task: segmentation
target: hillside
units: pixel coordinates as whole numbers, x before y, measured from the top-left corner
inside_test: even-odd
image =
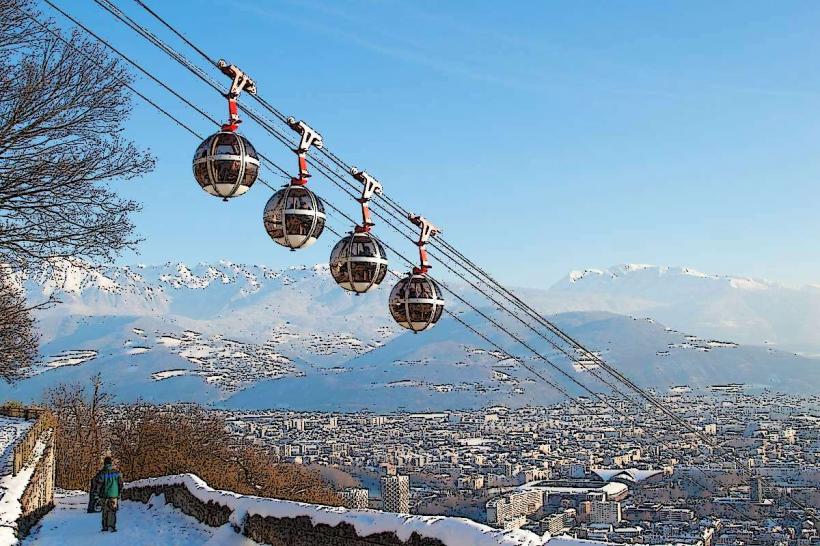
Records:
[[[2,386],[0,396],[25,400],[38,399],[44,390],[58,383],[80,381],[100,371],[120,400],[193,401],[234,408],[259,408],[412,410],[473,407],[499,401],[516,404],[558,400],[559,394],[543,386],[502,356],[489,351],[486,343],[448,317],[425,334],[413,335],[395,326],[386,311],[387,288],[362,296],[353,296],[335,287],[326,266],[277,269],[221,262],[216,264],[113,267],[90,271],[63,262],[21,281],[34,302],[54,293],[64,302],[40,314],[43,358],[28,377],[12,388]],[[788,391],[800,391],[820,384],[817,361],[767,347],[740,346],[724,339],[699,338],[665,327],[658,321],[589,310],[556,314],[553,320],[643,385],[664,389],[673,385],[707,386],[714,383],[736,382]],[[461,316],[503,347],[541,367],[544,363],[525,353],[471,312]],[[483,310],[497,317],[540,350],[550,351],[542,339],[489,307]],[[557,306],[549,294],[574,290],[560,285],[527,298]],[[557,365],[583,379],[590,374],[551,354]],[[647,298],[659,298],[658,293],[647,287]],[[572,284],[583,283],[586,276],[576,276]],[[666,278],[682,282],[678,274]]]

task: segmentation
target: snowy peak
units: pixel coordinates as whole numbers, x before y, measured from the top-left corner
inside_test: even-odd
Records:
[[[609,285],[622,282],[632,282],[639,279],[643,282],[652,279],[668,282],[677,279],[685,280],[696,279],[701,279],[706,282],[720,283],[739,290],[764,290],[774,285],[768,281],[741,277],[714,275],[707,274],[688,267],[675,267],[644,264],[619,264],[603,270],[595,269],[573,270],[565,279],[556,284],[553,288],[558,288],[564,285],[599,283]]]
[[[250,266],[223,260],[214,264],[202,263],[191,265],[180,262],[167,262],[161,265],[109,266],[96,266],[77,260],[60,259],[50,261],[37,270],[17,279],[18,283],[27,289],[30,296],[40,294],[47,296],[53,294],[85,299],[97,294],[142,296],[149,301],[175,290],[199,290],[229,286],[237,288],[240,297],[257,293],[266,281],[277,279],[283,284],[291,284],[311,277],[329,275],[328,265],[292,267],[282,270],[256,265]]]

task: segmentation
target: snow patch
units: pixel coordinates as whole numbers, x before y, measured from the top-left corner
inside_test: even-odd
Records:
[[[191,346],[179,352],[180,356],[187,359],[194,358],[200,359],[204,357],[208,357],[212,351],[211,347],[204,345],[197,346]]]
[[[571,271],[569,275],[569,279],[570,283],[574,283],[590,275],[599,276],[604,276],[604,271],[596,269],[586,269],[582,271],[580,270],[575,270]]]
[[[710,276],[702,272],[690,268],[684,267],[680,271],[685,275],[701,278],[707,278]]]
[[[64,366],[69,366],[78,365],[96,358],[98,352],[94,350],[68,350],[53,356],[45,363],[45,368],[56,368]]]
[[[157,342],[162,345],[169,347],[178,347],[182,343],[181,339],[166,335],[161,337],[157,338]]]
[[[657,269],[657,266],[649,264],[625,264],[623,267],[624,271],[632,272],[633,271],[641,271],[649,269]]]
[[[166,379],[173,377],[181,376],[186,374],[186,370],[180,369],[175,369],[171,370],[167,370],[153,373],[151,376],[153,380],[158,381]]]
[[[170,504],[166,504],[164,495],[152,496],[146,504],[135,501],[124,501],[120,504],[118,533],[100,533],[100,516],[86,514],[88,495],[81,492],[58,492],[55,496],[56,506],[21,544],[35,546],[111,546],[134,545],[169,546],[258,546],[256,542],[236,533],[229,524],[214,528],[208,526],[176,509]]]

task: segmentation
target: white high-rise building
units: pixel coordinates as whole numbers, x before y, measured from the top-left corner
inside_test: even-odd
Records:
[[[409,477],[405,475],[392,475],[381,477],[381,489],[384,511],[399,513],[410,513],[409,502]]]
[[[369,506],[369,494],[367,489],[361,488],[345,488],[340,494],[344,506],[351,509],[367,509]]]

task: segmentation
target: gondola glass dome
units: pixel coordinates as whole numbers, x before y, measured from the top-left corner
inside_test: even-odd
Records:
[[[275,193],[268,201],[264,209],[263,220],[266,231],[275,242],[292,250],[307,247],[314,243],[323,231],[325,223],[325,211],[323,203],[316,195],[303,185],[289,185]]]
[[[387,264],[386,253],[381,243],[369,233],[364,232],[350,234],[339,241],[332,250],[330,260],[330,270],[334,279],[343,289],[357,293],[364,293],[381,283],[387,272]]]
[[[417,332],[421,332],[430,328],[440,319],[444,308],[444,302],[439,285],[426,275],[411,274],[398,281],[392,290],[389,299],[389,308],[392,316],[397,323],[404,328]]]
[[[206,138],[196,150],[193,160],[193,173],[200,186],[209,194],[227,199],[241,195],[248,191],[255,181],[259,170],[259,159],[256,151],[249,141],[237,133],[229,131],[221,131]]]

